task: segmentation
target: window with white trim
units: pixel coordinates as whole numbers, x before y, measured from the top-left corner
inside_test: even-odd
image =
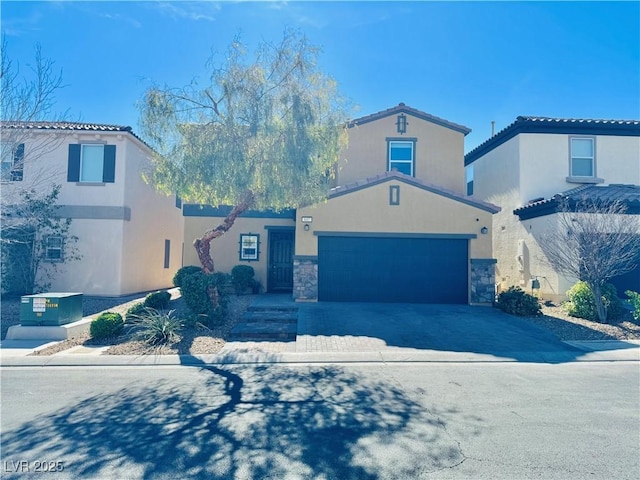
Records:
[[[259,234],[240,234],[240,245],[239,260],[246,261],[259,261]]]
[[[595,145],[594,138],[570,138],[570,177],[595,177]]]
[[[63,239],[61,236],[57,236],[51,235],[44,238],[45,248],[45,260],[49,262],[63,262]]]
[[[80,182],[103,182],[103,169],[104,145],[98,144],[81,144],[81,151],[80,174]]]
[[[107,144],[95,143],[87,143],[85,144],[69,144],[69,153],[68,162],[67,181],[72,182],[88,184],[92,184],[115,183],[116,153],[116,146]]]
[[[392,140],[388,142],[388,170],[390,171],[394,170],[410,176],[414,176],[414,142],[410,141],[400,141]]]

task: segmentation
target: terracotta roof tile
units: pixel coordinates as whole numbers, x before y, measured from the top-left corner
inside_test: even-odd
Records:
[[[44,130],[44,131],[53,130],[76,131],[99,132],[125,132],[130,134],[149,148],[151,148],[145,141],[133,132],[132,127],[128,126],[108,124],[87,123],[79,122],[49,122],[45,121],[27,122],[22,122],[6,121],[2,120],[0,123],[0,128],[5,129]]]

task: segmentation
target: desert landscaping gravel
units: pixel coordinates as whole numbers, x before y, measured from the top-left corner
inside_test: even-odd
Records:
[[[251,303],[254,295],[238,296],[229,296],[228,313],[223,323],[213,328],[202,326],[186,328],[182,331],[180,340],[174,343],[162,346],[153,346],[123,335],[110,339],[98,341],[91,339],[88,333],[64,341],[40,351],[35,355],[52,355],[78,345],[101,345],[110,347],[103,353],[110,355],[185,354],[197,355],[218,353],[224,346],[230,331]],[[603,324],[569,316],[561,306],[542,306],[542,311],[543,315],[536,317],[524,317],[529,321],[554,333],[560,340],[569,341],[610,340],[640,340],[640,321],[634,320],[630,312],[612,324]],[[85,297],[83,303],[84,316],[90,316],[94,318],[104,311],[111,311],[120,313],[124,316],[128,308],[137,302],[144,300],[144,296],[132,295],[127,297],[113,298]],[[19,323],[19,299],[2,302],[2,337],[4,337],[9,326]],[[174,310],[174,315],[185,318],[189,315],[178,289],[171,289],[172,299],[169,308]]]

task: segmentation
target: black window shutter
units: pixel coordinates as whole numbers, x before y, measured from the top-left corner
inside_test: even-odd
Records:
[[[17,145],[16,151],[14,156],[14,160],[13,167],[11,171],[11,181],[23,181],[24,153],[24,143]]]
[[[105,145],[104,148],[103,180],[103,182],[108,183],[115,183],[115,171],[116,149],[116,145]]]
[[[67,182],[79,182],[80,178],[80,168],[81,148],[81,144],[70,144],[69,148],[68,169]]]

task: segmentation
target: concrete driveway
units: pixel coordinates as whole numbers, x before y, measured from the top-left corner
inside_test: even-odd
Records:
[[[565,362],[574,360],[585,352],[558,340],[551,332],[520,318],[506,314],[494,308],[459,305],[443,305],[321,302],[310,304],[299,304],[297,351],[311,352],[357,352],[424,351],[455,352],[487,355],[488,360],[497,357],[519,361]]]

